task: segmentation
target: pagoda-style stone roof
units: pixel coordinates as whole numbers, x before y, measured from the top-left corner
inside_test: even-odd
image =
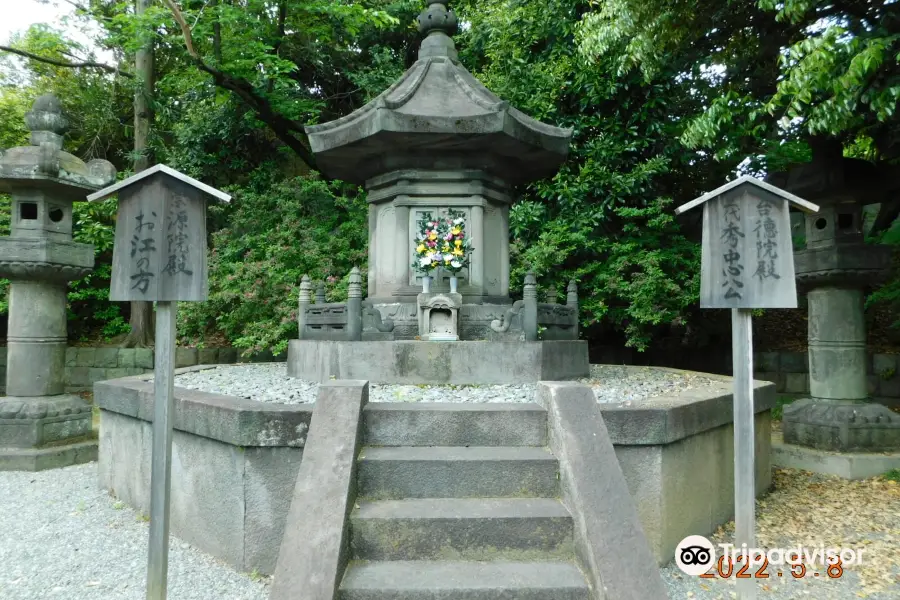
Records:
[[[572,131],[540,122],[515,109],[486,88],[459,63],[453,41],[447,34],[455,31],[456,17],[445,6],[447,0],[433,1],[419,17],[419,28],[426,36],[421,45],[418,59],[400,79],[371,102],[342,118],[305,128],[319,168],[325,175],[355,183],[362,183],[375,176],[397,169],[484,169],[511,184],[525,183],[552,175],[566,158]]]
[[[83,200],[87,194],[114,181],[116,174],[114,166],[106,160],[96,159],[85,163],[75,156],[62,150],[63,134],[69,126],[62,113],[60,102],[55,96],[48,94],[37,98],[30,112],[25,115],[26,124],[31,132],[31,145],[0,151],[0,192],[10,192],[13,188],[25,186],[50,192],[62,199]]]

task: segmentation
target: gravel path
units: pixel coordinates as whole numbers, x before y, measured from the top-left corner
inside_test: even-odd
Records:
[[[91,464],[38,473],[0,472],[0,597],[4,600],[143,600],[148,526],[143,517],[96,488],[97,464]],[[869,548],[875,560],[854,570],[847,569],[840,579],[775,577],[759,582],[759,600],[897,600],[900,596],[900,579],[897,517],[900,513],[900,485],[876,481],[851,482],[794,471],[777,471],[775,491],[758,505],[759,538],[770,547],[793,546],[812,536],[819,543]],[[267,600],[266,580],[239,573],[174,537],[169,550],[169,600]],[[700,599],[719,600],[736,598],[734,580],[702,579],[683,575],[673,564],[661,570],[672,600]],[[711,538],[717,542],[727,539],[732,533],[725,527]]]
[[[175,386],[242,397],[265,402],[293,404],[315,402],[317,383],[288,377],[285,363],[256,363],[223,366],[180,374],[175,377]],[[722,387],[722,382],[689,373],[676,373],[652,368],[603,365],[591,365],[591,378],[582,380],[592,386],[599,402],[632,404],[701,387]],[[472,385],[450,386],[412,385],[370,385],[370,402],[533,402],[536,388],[534,384],[510,385]]]
[[[35,473],[21,472],[0,472],[0,599],[11,600],[144,600],[148,534],[148,524],[140,515],[97,488],[97,463]],[[267,600],[265,583],[235,572],[222,563],[173,538],[169,553],[169,600]]]

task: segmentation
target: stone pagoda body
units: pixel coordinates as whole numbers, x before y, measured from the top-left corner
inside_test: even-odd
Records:
[[[50,94],[37,98],[25,121],[31,133],[31,145],[7,150],[0,155],[0,192],[12,195],[9,237],[0,238],[0,276],[10,279],[7,348],[6,397],[0,398],[0,469],[34,470],[89,461],[96,457],[96,442],[91,439],[91,408],[81,397],[64,394],[64,379],[67,332],[66,294],[68,281],[83,277],[94,268],[94,249],[91,245],[74,242],[72,236],[72,202],[84,200],[88,194],[113,181],[116,173],[112,164],[104,160],[93,160],[86,164],[76,157],[62,150],[64,131],[68,128],[58,100]]]
[[[785,407],[783,417],[784,441],[788,443],[824,450],[851,452],[900,449],[900,416],[878,403],[868,402],[866,334],[864,304],[866,290],[883,280],[889,273],[891,251],[890,247],[865,243],[863,231],[863,207],[867,204],[881,202],[896,184],[876,167],[865,161],[843,158],[840,143],[826,142],[813,143],[813,162],[770,177],[789,191],[820,204],[820,212],[805,216],[806,248],[793,254],[798,285],[808,298],[808,348],[811,398],[799,400]]]
[[[306,280],[301,284],[299,342],[292,345],[288,360],[299,367],[298,376],[314,376],[298,363],[300,341],[387,342],[457,339],[461,341],[525,341],[552,340],[576,342],[578,335],[577,295],[574,281],[568,287],[566,304],[559,304],[555,294],[545,303],[537,303],[536,281],[526,281],[523,300],[515,302],[510,298],[509,215],[514,186],[554,175],[567,156],[572,131],[545,124],[526,116],[492,93],[460,64],[452,37],[457,25],[454,14],[443,0],[431,2],[417,19],[423,38],[417,60],[401,78],[371,102],[345,117],[306,129],[318,166],[327,176],[366,186],[369,205],[369,265],[366,298],[355,308],[353,285],[348,303],[311,303],[313,282]],[[460,271],[458,293],[450,293],[449,273],[439,268],[430,274],[434,281],[428,293],[423,293],[422,277],[411,267],[420,223],[452,213],[463,218],[474,250],[468,267]],[[346,369],[329,374],[347,376]]]

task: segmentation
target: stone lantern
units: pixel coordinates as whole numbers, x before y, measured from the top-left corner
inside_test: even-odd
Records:
[[[58,99],[51,95],[38,97],[25,119],[31,134],[31,146],[9,149],[0,156],[0,192],[12,195],[10,237],[0,238],[0,276],[10,279],[7,351],[6,397],[0,399],[0,468],[10,470],[34,470],[89,461],[96,457],[96,442],[91,440],[91,407],[79,397],[64,394],[64,375],[67,334],[66,294],[68,281],[83,277],[94,268],[94,249],[91,245],[74,242],[72,238],[72,216],[73,202],[85,199],[89,193],[113,181],[116,173],[112,164],[104,160],[93,160],[87,163],[62,150],[64,133],[67,127]]]
[[[865,161],[843,158],[840,144],[826,141],[813,143],[813,162],[769,178],[780,181],[789,191],[819,204],[820,212],[805,216],[806,248],[794,253],[796,278],[800,289],[806,292],[808,301],[808,348],[811,398],[797,401],[786,407],[783,414],[784,439],[786,443],[833,451],[877,451],[900,447],[900,417],[881,404],[867,402],[867,362],[864,296],[866,288],[881,282],[889,272],[891,251],[889,247],[864,243],[863,208],[865,204],[880,202],[887,192],[888,179],[873,165]]]

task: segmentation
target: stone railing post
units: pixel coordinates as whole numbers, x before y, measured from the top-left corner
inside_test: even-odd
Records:
[[[573,309],[573,327],[574,335],[573,339],[579,339],[579,319],[578,300],[577,285],[576,281],[573,279],[569,281],[567,288],[567,297],[566,306]]]
[[[315,304],[322,304],[326,303],[326,297],[325,286],[324,282],[319,281],[317,285],[315,291]]]
[[[299,295],[298,317],[299,339],[304,339],[305,327],[306,327],[307,309],[311,302],[311,293],[312,287],[310,279],[308,275],[303,275],[301,281]]]
[[[556,285],[550,285],[547,289],[545,293],[545,302],[549,304],[558,304],[558,291]]]
[[[353,267],[350,273],[349,280],[347,304],[347,333],[349,341],[360,341],[362,330],[362,309],[361,274],[358,267]]]
[[[537,295],[536,280],[533,272],[528,272],[525,277],[523,289],[523,328],[526,341],[537,341],[538,337],[537,308]]]

